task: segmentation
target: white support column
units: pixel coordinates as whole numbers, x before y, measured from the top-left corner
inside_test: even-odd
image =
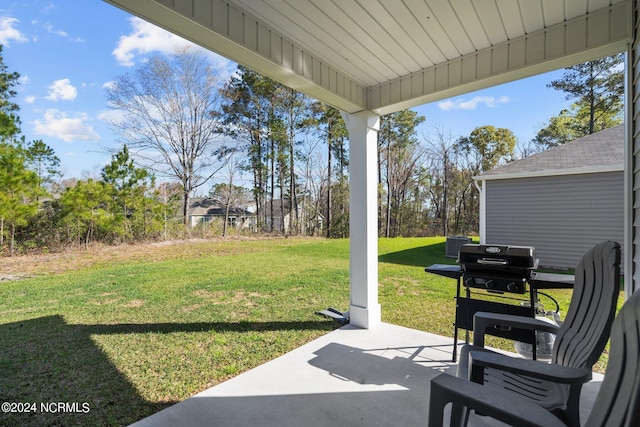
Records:
[[[350,211],[350,323],[358,327],[369,329],[381,322],[381,308],[378,302],[378,232],[377,209],[377,136],[379,128],[379,116],[369,111],[364,111],[353,114],[342,114],[349,131]]]

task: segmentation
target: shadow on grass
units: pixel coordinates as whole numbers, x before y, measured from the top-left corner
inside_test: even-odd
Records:
[[[226,332],[326,329],[327,321],[297,322],[181,323],[94,325],[67,324],[62,316],[54,315],[0,325],[0,403],[14,403],[12,411],[0,411],[0,426],[40,426],[45,425],[84,426],[127,425],[177,402],[150,402],[143,398],[134,386],[91,338],[94,334],[130,334],[215,331]]]
[[[379,262],[384,262],[388,263],[405,265],[422,267],[426,267],[433,264],[455,264],[455,259],[446,257],[445,254],[446,243],[444,242],[423,246],[385,254],[379,256]]]

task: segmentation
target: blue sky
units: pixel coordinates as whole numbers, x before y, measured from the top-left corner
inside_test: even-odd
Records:
[[[106,100],[105,87],[118,76],[132,71],[151,55],[170,52],[177,46],[187,42],[100,0],[45,0],[5,1],[0,6],[0,42],[3,46],[4,62],[9,71],[16,71],[22,76],[15,100],[20,106],[23,133],[28,141],[41,139],[56,151],[65,178],[96,175],[110,159],[107,149],[117,146],[117,137],[104,119],[109,110]],[[423,106],[414,109],[427,118],[418,133],[429,138],[438,128],[454,138],[469,134],[475,127],[486,125],[508,128],[514,132],[520,143],[529,141],[550,118],[568,105],[562,93],[545,87],[548,82],[561,76],[562,70]],[[211,58],[222,73],[230,73],[237,67],[234,63],[212,54]]]

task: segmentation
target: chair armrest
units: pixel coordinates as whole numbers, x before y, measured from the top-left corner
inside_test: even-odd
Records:
[[[469,353],[469,379],[474,382],[482,384],[484,368],[491,368],[499,370],[552,382],[573,385],[582,384],[591,380],[592,376],[591,370],[586,368],[577,368],[512,357],[492,352],[471,350]]]
[[[484,340],[485,334],[490,334],[490,328],[497,328],[503,330],[507,330],[514,328],[535,331],[542,331],[556,334],[559,328],[559,326],[533,318],[529,317],[487,312],[476,312],[474,316],[473,327],[473,346],[484,347]]]
[[[461,410],[460,406],[463,406],[511,425],[527,427],[567,427],[558,418],[538,405],[523,399],[502,389],[488,385],[480,385],[446,374],[442,374],[431,380],[428,427],[443,427],[444,407],[449,403],[454,403],[453,410]]]

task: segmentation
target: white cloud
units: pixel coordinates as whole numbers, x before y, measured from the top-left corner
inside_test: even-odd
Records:
[[[127,113],[120,110],[116,110],[112,109],[113,110],[104,110],[98,114],[98,118],[110,124],[121,123],[127,117]]]
[[[44,27],[49,33],[77,42],[81,42],[85,40],[82,40],[84,39],[71,37],[66,31],[54,28],[52,24],[48,23],[44,25]]]
[[[167,54],[173,52],[177,46],[184,45],[190,43],[183,39],[165,30],[139,18],[134,17],[130,19],[133,30],[131,34],[120,37],[118,44],[112,53],[120,64],[126,66],[131,66],[135,65],[134,59],[136,55],[147,54],[153,52],[158,52]]]
[[[36,98],[35,96],[28,96],[26,97],[25,98],[25,103],[30,104],[34,103]]]
[[[19,20],[15,18],[5,16],[0,18],[0,44],[9,46],[10,41],[15,41],[18,43],[23,43],[29,40],[18,30],[13,26],[19,22]]]
[[[44,27],[49,33],[57,35],[63,37],[69,37],[67,32],[66,34],[66,32],[62,30],[58,30],[54,28],[52,24],[45,24]]]
[[[89,116],[85,113],[79,113],[70,118],[67,114],[56,109],[49,109],[45,112],[42,120],[36,120],[33,122],[35,134],[59,138],[67,142],[82,141],[99,141],[100,137],[87,122]]]
[[[77,89],[71,84],[69,79],[61,79],[59,80],[55,80],[53,84],[49,86],[49,93],[46,99],[57,101],[58,100],[74,100],[77,96]]]
[[[487,107],[491,108],[495,107],[499,104],[504,104],[509,102],[509,96],[502,96],[497,98],[492,96],[477,96],[469,100],[462,99],[454,100],[448,100],[438,103],[438,107],[443,111],[456,110],[475,110],[479,105],[483,104]]]
[[[226,80],[236,69],[237,65],[233,62],[219,55],[139,18],[133,17],[129,19],[132,27],[131,34],[121,36],[116,47],[112,52],[118,63],[124,66],[134,66],[136,63],[136,57],[152,53],[171,54],[181,47],[188,47],[199,50],[209,57],[213,67],[220,73],[221,79]]]

